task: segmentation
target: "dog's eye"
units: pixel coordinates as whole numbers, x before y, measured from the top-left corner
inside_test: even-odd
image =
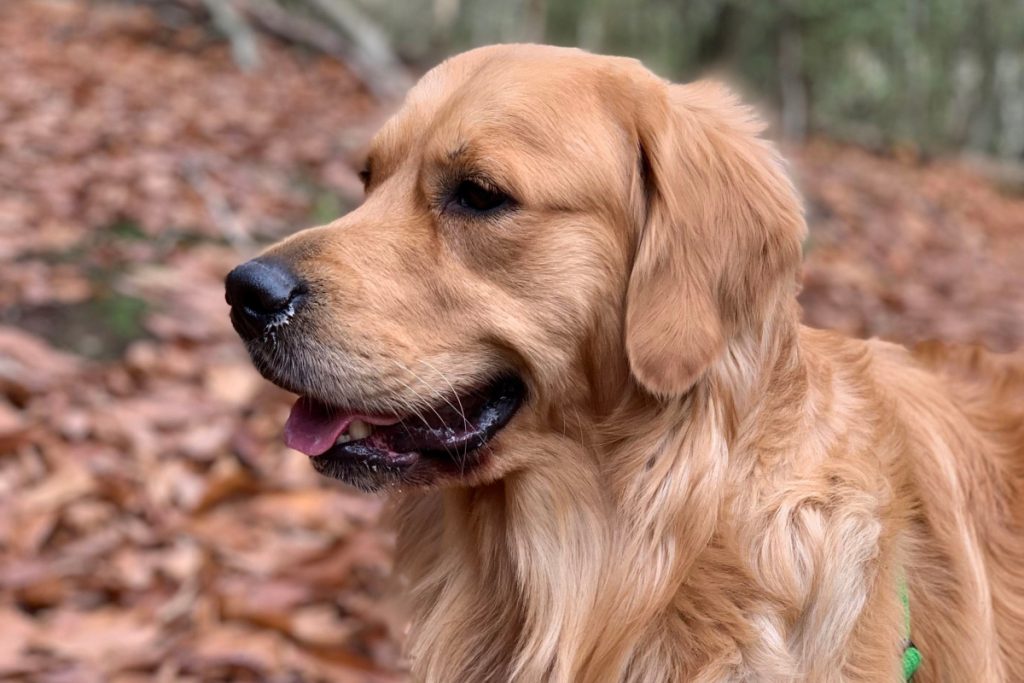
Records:
[[[501,192],[484,186],[477,182],[469,180],[463,180],[453,192],[451,201],[460,209],[467,212],[479,214],[489,213],[506,205],[509,201],[509,196]]]
[[[358,176],[360,179],[365,189],[369,184],[371,177],[371,172],[368,163],[363,169],[358,172]]]

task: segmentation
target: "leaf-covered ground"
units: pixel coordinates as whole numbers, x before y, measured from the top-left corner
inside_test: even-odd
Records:
[[[275,236],[337,216],[358,201],[357,150],[382,114],[341,64],[265,42],[264,68],[240,74],[223,45],[195,25],[174,26],[145,12],[118,5],[24,0],[0,5],[0,680],[47,682],[132,681],[402,681],[398,640],[403,626],[385,591],[390,539],[377,525],[381,502],[318,478],[304,459],[279,443],[289,397],[258,379],[229,327],[222,291],[223,274]],[[959,162],[915,163],[821,141],[789,151],[812,218],[803,300],[808,323],[907,341],[928,337],[981,342],[1006,350],[1024,342],[1024,198],[1005,193]]]

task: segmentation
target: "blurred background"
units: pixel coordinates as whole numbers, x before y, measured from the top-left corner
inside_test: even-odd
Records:
[[[811,229],[801,298],[807,323],[909,343],[932,337],[1008,350],[1024,343],[1024,4],[1016,0],[800,0],[770,3],[729,0],[0,0],[0,680],[63,683],[102,681],[402,681],[401,618],[389,601],[390,538],[377,524],[383,502],[318,478],[303,457],[279,443],[290,398],[257,377],[229,326],[221,285],[229,268],[290,231],[331,220],[358,204],[362,192],[356,174],[367,139],[424,69],[458,50],[495,41],[543,41],[638,57],[663,76],[683,81],[709,73],[728,79],[767,115],[805,198]]]

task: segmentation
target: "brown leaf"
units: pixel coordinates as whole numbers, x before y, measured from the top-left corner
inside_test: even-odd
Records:
[[[142,665],[160,658],[162,650],[159,646],[159,631],[155,624],[144,616],[125,611],[107,608],[88,612],[59,611],[33,634],[31,641],[33,647],[49,651],[62,656],[85,662],[102,671],[113,671],[131,665]]]
[[[264,381],[252,367],[249,363],[222,363],[207,367],[204,381],[207,391],[216,399],[226,404],[236,407],[243,407],[251,405],[253,399]]]
[[[29,430],[29,423],[22,411],[16,409],[0,396],[0,453],[10,452],[15,446],[26,438]]]
[[[38,625],[19,611],[4,607],[0,611],[0,676],[13,675],[25,670],[25,651],[37,636]]]
[[[38,338],[17,329],[0,325],[0,392],[24,402],[31,395],[44,392],[75,373],[79,366],[79,362],[70,356],[57,351]]]

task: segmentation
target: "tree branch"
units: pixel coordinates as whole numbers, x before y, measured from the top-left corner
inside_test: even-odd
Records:
[[[304,0],[342,32],[351,43],[352,49],[349,55],[349,64],[376,94],[389,99],[401,96],[413,83],[391,46],[386,33],[357,7],[347,0]]]
[[[202,0],[203,4],[209,13],[217,29],[226,37],[230,44],[234,60],[243,71],[250,71],[256,69],[260,63],[260,57],[258,44],[255,33],[244,18],[229,0]]]

